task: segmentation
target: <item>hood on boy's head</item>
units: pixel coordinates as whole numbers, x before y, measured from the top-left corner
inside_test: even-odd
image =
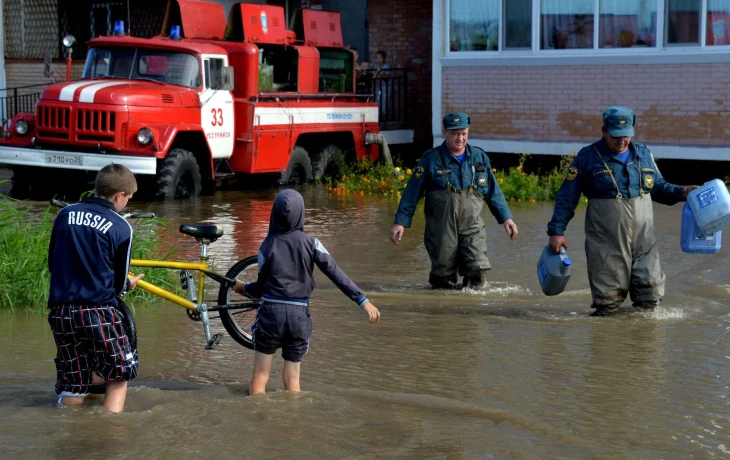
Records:
[[[287,189],[278,193],[275,198],[272,210],[270,221],[269,235],[284,233],[296,230],[303,230],[304,222],[304,214],[305,208],[303,198],[296,190]]]

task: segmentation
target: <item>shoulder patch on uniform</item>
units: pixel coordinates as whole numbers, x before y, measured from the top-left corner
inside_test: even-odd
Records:
[[[415,168],[414,173],[416,179],[420,179],[423,176],[424,172],[424,167],[419,165]]]
[[[644,182],[646,187],[650,190],[653,186],[654,182],[653,176],[648,174],[644,177]]]
[[[566,177],[564,177],[568,180],[574,180],[577,176],[579,171],[577,167],[576,167],[572,165],[571,166],[567,168]]]

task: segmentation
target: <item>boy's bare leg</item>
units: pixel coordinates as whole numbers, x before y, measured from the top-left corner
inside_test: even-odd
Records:
[[[85,397],[68,396],[64,396],[61,401],[63,405],[68,406],[82,406],[85,400]]]
[[[285,390],[289,391],[300,392],[300,366],[301,362],[294,362],[285,360],[283,370],[282,376]]]
[[[104,407],[111,412],[121,412],[123,411],[126,398],[128,382],[124,381],[106,381],[106,393],[104,401]]]
[[[265,394],[265,388],[270,376],[271,366],[274,356],[273,354],[269,355],[257,351],[255,352],[254,371],[253,376],[251,381],[249,395],[261,394]]]

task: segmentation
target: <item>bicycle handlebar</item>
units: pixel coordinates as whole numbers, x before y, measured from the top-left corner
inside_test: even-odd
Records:
[[[56,207],[63,208],[69,205],[69,204],[63,201],[53,198],[49,201],[51,205]]]
[[[135,211],[126,213],[122,214],[121,213],[121,217],[125,219],[134,218],[155,218],[156,216],[153,212]],[[55,207],[64,208],[70,204],[63,201],[54,198],[50,200],[50,204]]]

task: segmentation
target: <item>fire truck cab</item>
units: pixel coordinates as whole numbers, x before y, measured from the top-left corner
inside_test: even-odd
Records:
[[[211,190],[224,179],[271,172],[280,184],[300,183],[321,177],[329,165],[340,156],[379,158],[378,146],[370,142],[378,131],[378,108],[371,95],[356,95],[353,53],[343,47],[339,13],[304,9],[295,13],[290,31],[286,27],[283,7],[241,3],[232,6],[227,21],[221,4],[194,0],[170,0],[160,36],[146,39],[127,36],[119,22],[113,35],[91,39],[81,81],[53,84],[42,92],[34,113],[20,113],[4,123],[0,147],[0,162],[14,168],[13,194],[22,197],[55,193],[65,182],[93,178],[94,173],[111,162],[124,164],[139,177],[141,192],[153,192],[158,199],[190,198]]]

